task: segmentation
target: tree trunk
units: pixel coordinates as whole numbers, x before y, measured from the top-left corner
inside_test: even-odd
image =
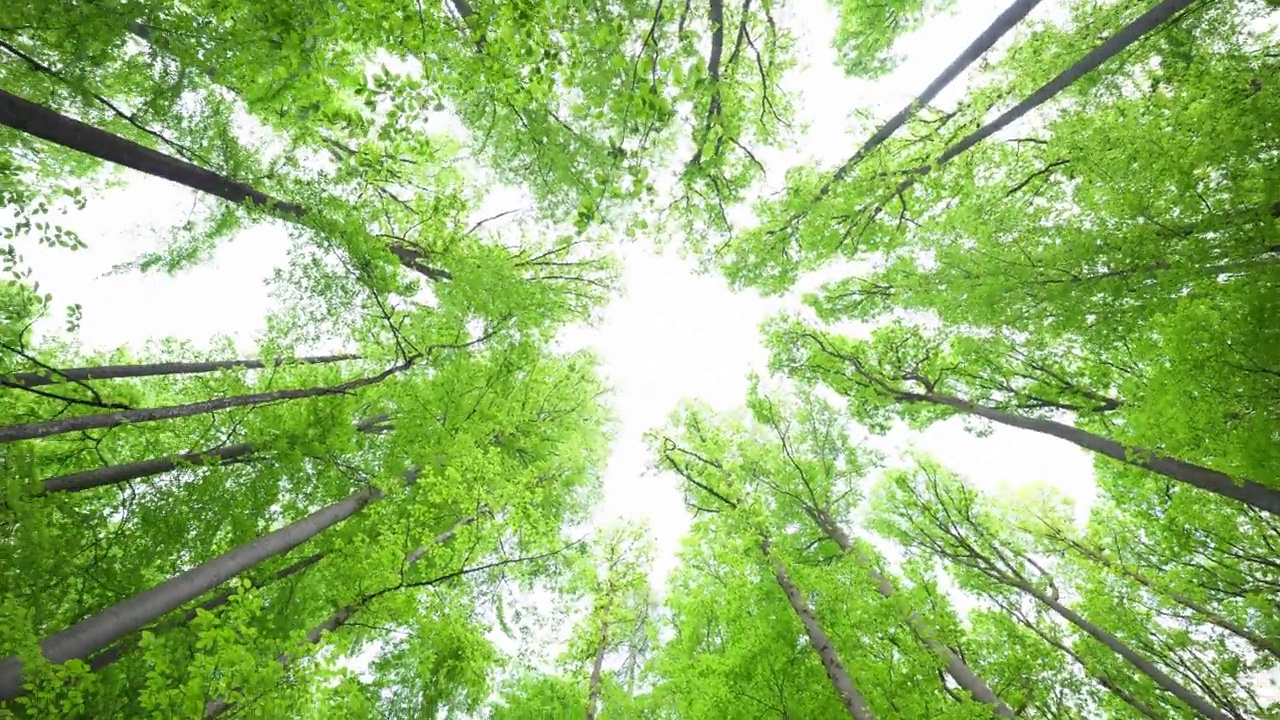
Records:
[[[1009,426],[1030,430],[1063,439],[1076,445],[1133,466],[1145,469],[1206,491],[1241,502],[1263,511],[1280,515],[1280,492],[1250,480],[1237,481],[1227,474],[1187,462],[1164,456],[1143,448],[1125,446],[1118,442],[1076,427],[1051,420],[1028,417],[967,401],[956,397],[929,392],[923,394],[904,397],[905,402],[924,401],[946,406]]]
[[[882,125],[833,175],[820,189],[815,200],[819,200],[827,196],[833,186],[844,178],[852,169],[881,144],[890,138],[916,112],[930,103],[942,90],[993,46],[1001,38],[1037,6],[1041,0],[1015,0],[910,103]]]
[[[1133,708],[1138,712],[1151,720],[1166,720],[1165,717],[1121,687],[1113,680],[1105,675],[1094,672],[1080,655],[1067,645],[1050,636],[1032,623],[1017,615],[1016,620],[1029,629],[1048,644],[1062,652],[1072,659],[1083,669],[1085,673],[1105,689]]]
[[[48,108],[0,90],[0,124],[102,160],[120,165],[240,204],[265,205],[275,216],[299,222],[307,215],[307,209],[295,203],[280,201],[248,185],[212,171],[155,150],[79,121]],[[407,267],[434,280],[449,274],[445,271],[429,268],[433,273],[427,273],[421,263],[415,263]],[[392,253],[406,249],[400,244],[391,244]]]
[[[1166,21],[1179,11],[1191,5],[1196,0],[1163,0],[1127,25],[1029,96],[1016,106],[960,141],[943,153],[934,164],[940,166],[1017,120],[1032,110],[1051,99],[1080,78],[1121,52]]]
[[[601,627],[589,680],[589,689],[585,712],[585,720],[595,720],[599,703],[602,687],[602,676],[603,664],[608,647],[608,624],[607,617],[611,607],[612,597],[607,595],[601,614]]]
[[[307,211],[299,205],[279,201],[247,185],[182,160],[164,154],[0,90],[0,123],[62,146],[192,188],[237,203],[249,202],[269,206],[278,214],[300,219]]]
[[[1213,720],[1233,720],[1227,714],[1181,684],[1109,632],[1093,624],[1051,596],[1028,584],[1016,582],[1017,587],[1051,609],[1061,617],[1124,659],[1148,677],[1156,684],[1204,716]]]
[[[225,590],[197,607],[186,612],[182,617],[171,620],[161,625],[161,629],[167,629],[186,626],[197,617],[199,610],[211,612],[225,604],[236,594],[234,590]],[[116,662],[126,652],[133,649],[137,644],[137,639],[131,641],[123,640],[90,658],[88,662],[91,671],[96,672]],[[258,588],[300,572],[316,564],[324,558],[325,552],[313,554],[277,571],[264,582],[253,583],[252,588]]]
[[[42,481],[41,493],[76,492],[171,472],[181,465],[211,465],[253,461],[252,455],[259,449],[253,443],[242,443],[193,453],[150,459],[78,472],[49,478]],[[359,433],[380,434],[395,427],[389,422],[389,415],[381,414],[369,418],[357,424],[356,428]]]
[[[42,481],[41,495],[63,492],[77,492],[171,472],[181,465],[215,465],[250,461],[257,447],[250,443],[241,443],[194,453],[156,458],[84,471],[53,477]]]
[[[262,360],[250,359],[199,362],[177,362],[142,364],[113,365],[64,369],[50,369],[38,372],[25,372],[8,375],[0,374],[0,384],[14,387],[29,388],[65,382],[77,382],[97,380],[208,373],[222,370],[237,369],[262,369],[269,365]],[[358,355],[330,355],[275,359],[269,364],[274,367],[289,364],[311,365],[332,363],[359,359]]]
[[[942,153],[933,163],[922,166],[895,188],[894,195],[900,195],[917,183],[920,178],[953,159],[1051,99],[1080,78],[1116,55],[1169,19],[1177,12],[1191,5],[1196,0],[1164,0],[1120,30],[1014,107],[959,141]]]
[[[306,643],[314,645],[320,643],[325,633],[337,631],[381,592],[361,597],[354,602],[341,608],[309,631],[306,637]],[[477,515],[470,515],[456,521],[450,528],[433,539],[432,545],[439,545],[453,538],[460,529],[475,522]],[[220,716],[230,708],[231,703],[224,698],[219,697],[206,702],[203,716],[204,720],[211,720]],[[405,567],[409,566],[421,559],[427,550],[427,546],[420,546],[406,556]],[[285,666],[294,659],[287,651],[277,656],[276,662]]]
[[[1158,586],[1156,582],[1142,573],[1107,557],[1099,550],[1068,538],[1058,538],[1053,538],[1080,553],[1081,555],[1116,574],[1129,578],[1153,593],[1164,596],[1201,616],[1207,622],[1237,636],[1249,643],[1258,651],[1280,658],[1280,640],[1261,636],[1239,625],[1190,597]]]
[[[812,646],[818,655],[830,681],[840,697],[841,703],[853,720],[877,720],[865,698],[858,690],[829,638],[798,589],[790,579],[782,562],[770,552],[768,540],[761,542],[761,551],[772,563],[775,579],[784,592],[794,611],[801,621]]]
[[[976,702],[992,706],[996,716],[1004,718],[1016,718],[1015,714],[1009,706],[997,696],[990,686],[969,667],[951,647],[937,639],[925,620],[913,610],[905,619],[906,623],[921,643],[943,662],[946,671]],[[824,510],[809,511],[810,516],[824,533],[847,555],[851,555],[860,566],[868,571],[876,585],[877,592],[885,599],[891,599],[896,593],[896,589],[889,579],[882,575],[868,557],[854,546],[847,534]]]
[[[350,381],[339,385],[274,391],[221,398],[182,405],[154,408],[145,408],[59,419],[36,423],[0,427],[0,443],[45,437],[84,430],[118,426],[124,424],[188,417],[230,408],[260,405],[279,401],[348,393],[359,388],[375,384],[406,368],[408,362],[374,376]]]
[[[289,525],[253,540],[83,620],[41,642],[42,653],[52,663],[60,664],[72,659],[86,658],[209,591],[226,581],[271,558],[285,553],[358,512],[382,493],[369,487]],[[10,700],[21,694],[24,680],[20,661],[15,655],[0,661],[0,701]]]

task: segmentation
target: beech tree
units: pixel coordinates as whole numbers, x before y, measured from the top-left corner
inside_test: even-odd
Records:
[[[0,715],[22,718],[240,717],[375,720],[448,717],[674,720],[790,718],[1255,720],[1280,713],[1259,679],[1280,669],[1280,358],[1276,176],[1280,113],[1274,0],[1099,2],[1012,0],[899,111],[811,163],[786,167],[810,105],[794,3],[754,0],[392,4],[48,0],[0,6],[0,531]],[[612,253],[627,241],[678,245],[733,288],[777,296],[784,309],[761,327],[772,377],[752,376],[742,408],[721,411],[690,397],[646,437],[652,468],[642,477],[609,456],[616,423],[600,358],[572,347],[618,295],[624,270]],[[105,241],[81,210],[154,220],[148,203],[112,208],[111,185],[156,183],[189,196],[191,210],[106,274],[184,273],[251,228],[274,227],[290,245],[271,277],[263,330],[250,337],[159,338],[136,316],[121,347],[96,347],[79,326],[104,321],[40,287],[67,254]],[[979,489],[919,454],[894,456],[884,440],[948,422],[983,438],[996,425],[1042,433],[1093,453],[1097,492],[1072,502],[1039,484],[1040,466],[1022,467],[1019,488]],[[914,29],[949,19],[950,1],[825,2],[838,69],[861,84],[890,78]],[[675,559],[661,556],[652,526],[602,516],[605,479],[679,487],[692,522]],[[242,283],[246,268],[225,266],[211,306]],[[1028,436],[1002,432],[993,454]]]
[[[873,524],[909,548],[933,554],[958,568],[957,579],[982,593],[1058,650],[1070,655],[1117,698],[1144,715],[1163,714],[1164,710],[1151,710],[1171,702],[1170,696],[1204,717],[1243,717],[1266,710],[1256,707],[1241,710],[1238,703],[1249,701],[1223,692],[1221,685],[1205,684],[1206,677],[1189,680],[1182,662],[1205,652],[1211,645],[1204,643],[1181,660],[1177,659],[1178,629],[1128,620],[1116,612],[1121,606],[1084,581],[1078,587],[1066,584],[1074,579],[1066,565],[1056,567],[1005,519],[1011,514],[982,506],[979,494],[932,463],[921,462],[915,470],[896,473],[883,484],[877,496],[877,514]],[[1043,612],[1056,617],[1101,646],[1053,638],[1060,632],[1044,623]],[[1117,666],[1117,657],[1146,678],[1133,684]],[[1085,607],[1106,608],[1104,625],[1090,617]],[[1158,646],[1173,650],[1173,655],[1152,653]],[[1219,683],[1227,676],[1209,674],[1209,683]],[[1022,598],[1030,599],[1036,607],[1028,607]]]

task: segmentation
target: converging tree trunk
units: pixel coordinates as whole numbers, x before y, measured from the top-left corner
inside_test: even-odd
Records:
[[[1142,715],[1152,720],[1167,720],[1164,716],[1123,688],[1104,672],[1096,670],[1070,646],[1051,636],[1019,613],[1012,613],[1018,622],[1029,629],[1046,643],[1062,652],[1076,662],[1086,674],[1100,686],[1133,708]]]
[[[828,677],[850,717],[856,720],[875,720],[876,718],[867,701],[855,685],[833,644],[800,592],[790,578],[782,561],[771,553],[768,541],[761,542],[761,551],[771,562],[775,578],[802,624],[813,648],[818,655]]]
[[[934,392],[920,394],[904,394],[900,398],[908,402],[923,401],[945,406],[1009,426],[1030,430],[1062,439],[1081,447],[1133,466],[1142,468],[1206,491],[1244,503],[1263,511],[1280,515],[1280,491],[1249,480],[1238,480],[1224,473],[1163,455],[1141,447],[1128,446],[1116,441],[1070,425],[1051,420],[1028,417]]]
[[[381,496],[381,491],[369,487],[278,530],[251,541],[85,619],[47,638],[40,643],[42,654],[52,663],[64,663],[72,659],[84,659],[202,595],[221,584],[269,559],[283,554],[357,513],[373,500]],[[0,701],[10,700],[21,694],[24,682],[22,663],[15,655],[0,661]]]
[[[379,374],[332,386],[280,390],[222,398],[174,406],[136,409],[52,420],[42,422],[0,427],[0,443],[45,437],[84,430],[118,426],[126,424],[188,417],[236,407],[254,406],[280,401],[341,394],[378,383],[408,367],[410,363],[404,363]]]
[[[1016,582],[1011,584],[1040,602],[1062,618],[1102,644],[1147,676],[1157,685],[1204,716],[1213,720],[1233,720],[1230,716],[1199,695],[1184,686],[1114,635],[1089,621],[1058,601],[1055,597],[1042,591],[1029,583]]]
[[[920,94],[888,120],[844,163],[820,189],[815,199],[821,199],[859,163],[873,151],[891,137],[913,115],[932,101],[938,94],[967,68],[975,62],[1039,4],[1040,0],[1016,0],[1007,8],[928,85]]]
[[[1280,638],[1268,638],[1251,631],[1225,617],[1204,604],[1187,595],[1166,588],[1147,575],[1123,563],[1110,558],[1098,548],[1068,537],[1055,531],[1050,538],[1100,566],[1120,576],[1128,578],[1155,594],[1165,597],[1195,613],[1206,622],[1222,629],[1246,641],[1258,651],[1280,658]]]
[[[588,694],[585,712],[585,720],[595,720],[598,709],[602,687],[603,664],[609,645],[609,627],[608,616],[611,608],[612,598],[611,594],[606,594],[601,613],[601,627],[594,654],[592,668],[589,678]]]
[[[100,366],[62,369],[48,369],[43,371],[0,374],[0,384],[13,387],[29,388],[66,382],[78,382],[98,380],[209,373],[228,369],[262,369],[269,366],[276,367],[289,364],[324,364],[359,359],[358,355],[333,355],[275,359],[269,363],[262,360],[246,359],[200,362],[175,362]]]
[[[199,452],[156,458],[73,473],[46,479],[41,484],[41,493],[78,492],[158,475],[172,471],[181,466],[199,466],[247,462],[256,450],[256,446],[250,443],[239,443]]]
[[[278,200],[255,188],[215,172],[163,153],[79,121],[46,107],[0,90],[0,124],[105,161],[120,165],[240,204],[265,205],[273,214],[287,220],[302,221],[309,211],[299,204]],[[448,278],[447,272],[431,268],[432,273],[425,272],[423,263],[415,263],[406,266],[433,279]],[[389,248],[394,252],[405,250],[416,252],[401,244],[392,243]]]
[[[362,596],[352,603],[344,606],[330,615],[323,621],[308,631],[305,643],[313,645],[319,644],[326,633],[335,632],[349,622],[353,616],[375,599],[402,587],[396,586]],[[453,538],[462,528],[475,522],[478,516],[472,515],[458,519],[450,528],[433,538],[430,546],[435,547],[443,544]],[[208,701],[205,706],[203,717],[207,720],[221,716],[232,706],[232,702],[220,696]],[[405,568],[410,567],[421,559],[429,549],[426,545],[417,547],[405,557]],[[295,655],[285,652],[276,657],[276,662],[284,666],[293,661]],[[448,579],[466,574],[468,570],[448,574],[435,580]]]
[[[182,466],[202,466],[235,463],[252,462],[260,448],[254,443],[239,443],[198,452],[167,456],[89,470],[52,477],[41,481],[40,493],[77,492],[159,475],[170,472]],[[388,415],[382,414],[365,419],[356,425],[357,432],[369,434],[381,434],[393,428]]]
[[[1191,5],[1197,0],[1163,0],[1114,34],[1079,60],[1046,83],[1017,105],[948,148],[931,164],[922,166],[895,188],[895,194],[899,195],[916,184],[921,177],[947,163],[1051,99],[1082,77],[1124,50],[1169,19],[1177,12]]]
[[[976,702],[992,706],[996,715],[1003,718],[1016,718],[1015,713],[982,678],[978,676],[954,650],[938,639],[919,613],[913,611],[906,617],[905,622],[922,644],[943,662],[945,670]],[[886,599],[892,598],[897,592],[891,581],[879,572],[870,558],[856,547],[840,525],[823,510],[808,509],[810,516],[827,537],[833,541],[845,554],[852,556],[857,563],[869,573],[875,584],[877,593]]]
[[[225,604],[237,593],[229,588],[180,616],[161,625],[162,630],[186,626],[196,618],[200,610],[211,612]],[[137,646],[136,636],[131,640],[122,640],[103,651],[92,656],[88,662],[91,671],[97,672],[119,660],[124,654]],[[306,557],[277,571],[264,581],[253,582],[251,588],[259,588],[301,572],[320,562],[326,556],[323,551]]]

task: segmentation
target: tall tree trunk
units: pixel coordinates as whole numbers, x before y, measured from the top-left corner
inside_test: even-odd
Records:
[[[254,358],[203,362],[177,362],[99,366],[64,369],[50,369],[38,372],[26,372],[0,375],[0,384],[13,387],[29,388],[65,382],[79,382],[97,380],[208,373],[222,370],[237,369],[262,369],[268,366],[267,362]],[[358,355],[341,354],[322,356],[307,356],[295,358],[278,358],[268,363],[274,367],[289,364],[324,364],[359,359]]]
[[[285,553],[358,512],[382,494],[376,488],[368,488],[277,530],[253,540],[83,620],[41,642],[42,653],[50,662],[60,664],[72,659],[84,659],[202,595],[228,580],[271,558]],[[0,661],[0,701],[10,700],[21,694],[24,680],[21,662],[15,655]]]
[[[197,452],[150,459],[78,472],[49,478],[41,481],[41,493],[76,492],[158,475],[172,471],[181,465],[205,465],[252,461],[258,447],[251,443],[241,443]],[[355,426],[358,432],[369,434],[380,434],[393,428],[388,414],[380,414],[360,422]]]
[[[608,635],[609,625],[607,618],[611,608],[612,596],[607,594],[601,613],[601,627],[589,680],[589,687],[585,713],[585,720],[595,720],[602,690],[602,681],[603,663],[607,652],[609,639]]]
[[[1120,639],[1082,617],[1050,595],[1027,583],[1015,581],[1011,584],[1031,596],[1083,632],[1096,640],[1121,657],[1152,680],[1155,684],[1171,694],[1210,720],[1232,720],[1230,716],[1199,695],[1182,685]]]
[[[36,423],[0,427],[0,443],[45,437],[84,430],[118,426],[124,424],[188,417],[236,407],[252,406],[281,401],[347,393],[360,388],[378,383],[408,367],[410,363],[404,363],[377,375],[332,386],[282,390],[228,397],[174,406],[137,409],[59,419]]]
[[[959,141],[943,152],[934,162],[916,169],[911,176],[899,183],[894,194],[899,195],[916,184],[923,176],[953,159],[1051,99],[1086,74],[1121,52],[1179,12],[1197,0],[1163,0],[1121,29],[1014,107]]]
[[[188,611],[182,616],[161,624],[161,630],[186,626],[196,618],[200,610],[211,612],[225,604],[237,593],[233,590],[225,590],[207,601]],[[137,645],[137,638],[130,640],[122,640],[103,651],[91,657],[88,662],[91,671],[96,672],[112,664]],[[262,582],[254,582],[250,587],[259,588],[298,573],[320,562],[326,556],[323,551],[306,557],[273,573],[269,578]]]
[[[352,617],[374,599],[385,591],[364,596],[334,612],[323,621],[308,631],[305,642],[312,645],[319,644],[327,632],[334,632],[349,622]],[[457,520],[449,529],[433,538],[431,545],[437,546],[446,542],[454,537],[460,529],[475,522],[477,515],[470,515]],[[231,702],[220,697],[208,701],[205,706],[203,718],[209,720],[219,717],[231,707]],[[420,560],[427,551],[428,546],[420,546],[406,556],[405,567],[410,566]],[[278,655],[275,661],[281,665],[286,665],[294,659],[288,651]],[[444,577],[455,577],[467,571],[452,573]]]
[[[215,465],[250,461],[257,447],[250,443],[240,443],[193,453],[175,455],[110,466],[53,477],[42,481],[41,494],[52,494],[62,492],[78,492],[171,472],[181,465]]]
[[[775,578],[804,627],[811,644],[818,656],[830,681],[840,698],[841,703],[853,720],[877,720],[864,696],[859,692],[834,646],[798,589],[791,580],[782,562],[771,553],[768,540],[761,542],[761,552],[771,561]]]
[[[913,115],[920,109],[928,105],[938,94],[967,68],[975,62],[1001,38],[1037,6],[1041,0],[1015,0],[915,98],[881,126],[832,176],[820,189],[815,200],[819,200],[827,196],[834,185],[842,180],[856,165],[887,140]]]
[[[1029,417],[982,405],[952,396],[929,392],[921,394],[904,394],[899,398],[906,402],[924,401],[946,406],[1009,426],[1030,430],[1062,439],[1081,447],[1130,465],[1142,468],[1209,492],[1241,502],[1263,511],[1280,515],[1280,491],[1249,480],[1237,480],[1224,473],[1166,456],[1144,448],[1124,445],[1116,441],[1073,426],[1051,420]]]
[[[1168,20],[1177,12],[1191,5],[1195,0],[1163,0],[1114,34],[1105,41],[1033,93],[1016,106],[960,141],[943,153],[935,163],[940,166],[1017,120],[1029,112],[1052,98],[1077,80],[1098,67]]]
[[[1163,588],[1153,579],[1121,562],[1110,559],[1098,549],[1066,537],[1055,535],[1051,538],[1064,544],[1088,559],[1112,572],[1132,580],[1155,594],[1161,595],[1194,612],[1207,622],[1237,636],[1250,644],[1258,651],[1280,658],[1280,638],[1268,638],[1257,634],[1241,626],[1187,595]]]
[[[295,203],[280,201],[244,183],[163,153],[79,121],[46,107],[0,90],[0,124],[105,161],[120,165],[240,204],[266,205],[272,213],[284,219],[300,221],[308,214],[307,209]],[[446,271],[436,270],[436,276],[425,273],[419,263],[407,267],[437,280]],[[394,243],[389,246],[393,252],[406,249],[404,245]]]
[[[906,623],[921,643],[943,662],[946,672],[977,702],[992,706],[996,715],[1003,718],[1016,718],[1015,713],[982,678],[977,675],[953,649],[938,639],[919,613],[912,611],[905,619]],[[809,514],[822,531],[846,554],[852,556],[858,564],[868,572],[876,586],[877,593],[888,600],[896,595],[896,589],[890,580],[881,574],[869,557],[858,549],[837,522],[823,510],[810,510]]]
[[[1083,669],[1085,673],[1102,687],[1133,708],[1142,715],[1152,720],[1168,720],[1165,717],[1121,687],[1110,677],[1092,670],[1083,658],[1069,646],[1050,636],[1034,624],[1018,615],[1014,618],[1048,644],[1062,652],[1072,659]]]

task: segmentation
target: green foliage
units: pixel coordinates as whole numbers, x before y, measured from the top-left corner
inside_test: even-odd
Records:
[[[69,216],[112,203],[105,190],[139,175],[5,126],[0,141],[0,429],[37,436],[0,442],[0,681],[24,680],[21,697],[0,699],[1,717],[594,718],[625,720],[858,717],[840,688],[854,687],[876,717],[980,720],[1261,718],[1280,712],[1256,684],[1280,666],[1280,520],[1143,461],[1155,459],[1280,491],[1279,311],[1280,111],[1274,4],[1249,0],[1195,4],[1016,125],[938,166],[939,157],[1144,11],[1130,2],[1068,2],[1060,21],[1032,20],[978,67],[963,103],[923,109],[871,155],[833,177],[828,167],[790,166],[780,193],[763,194],[766,164],[795,139],[784,79],[798,65],[785,3],[610,2],[291,3],[53,0],[0,6],[0,81],[6,92],[253,189],[257,203],[197,195],[186,218],[111,274],[184,273],[251,228],[286,227],[291,251],[274,273],[267,329],[252,341],[150,339],[114,349],[87,346],[77,337],[83,309],[43,292],[28,255],[78,251],[97,242]],[[593,324],[620,288],[619,241],[671,234],[732,286],[802,301],[762,328],[776,383],[753,375],[743,408],[721,414],[691,399],[648,436],[654,471],[679,486],[694,521],[665,588],[650,584],[659,561],[647,525],[606,524],[596,513],[614,422],[594,354],[557,351],[565,328]],[[997,422],[1120,453],[1095,463],[1099,492],[1080,522],[1072,502],[1036,484],[987,494],[924,456],[890,461],[880,438],[960,418],[979,436]],[[845,74],[871,81],[897,67],[896,43],[951,3],[835,1],[834,46]],[[216,569],[198,594],[166,602],[80,657],[52,663],[53,638],[78,638],[84,621],[176,579]],[[226,569],[239,549],[353,497],[370,499],[352,515],[265,558]],[[532,207],[484,219],[497,190]],[[511,654],[507,640],[553,637]],[[529,598],[552,606],[547,628]]]

